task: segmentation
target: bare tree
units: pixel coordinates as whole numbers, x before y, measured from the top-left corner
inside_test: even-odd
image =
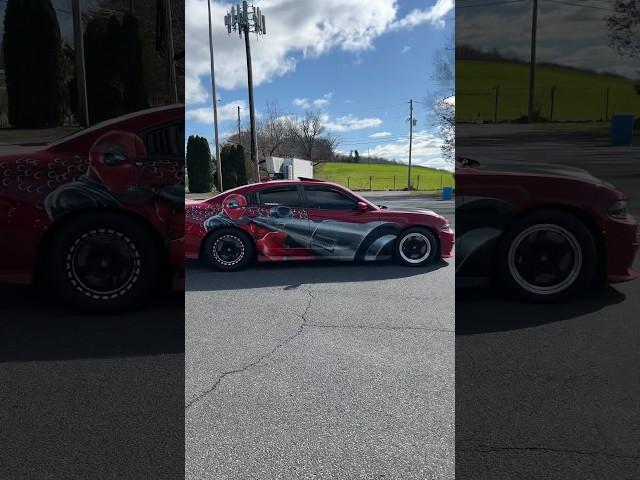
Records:
[[[296,150],[302,158],[318,163],[330,160],[334,158],[336,149],[339,143],[339,137],[328,133],[321,114],[319,112],[307,111],[303,116],[289,121],[289,137],[294,141]]]
[[[318,112],[308,111],[301,117],[289,123],[291,137],[296,139],[300,149],[301,154],[305,160],[314,160],[314,150],[316,146],[318,138],[325,132],[326,128],[322,123],[321,116]]]
[[[287,139],[290,129],[289,121],[282,113],[276,102],[268,102],[261,121],[257,124],[258,146],[263,162],[267,157],[278,156],[289,156],[291,152],[287,152]]]
[[[613,49],[621,55],[633,58],[640,58],[640,0],[615,0],[614,7],[614,14],[607,18],[607,22],[609,42]],[[640,95],[640,78],[635,83],[636,94]]]
[[[640,57],[640,0],[615,0],[614,7],[614,14],[607,18],[607,22],[609,41],[610,45],[620,54],[634,58]]]
[[[455,157],[455,64],[454,51],[455,38],[451,36],[444,48],[434,54],[432,61],[433,68],[432,81],[435,89],[428,95],[427,101],[432,107],[429,116],[436,133],[443,143],[441,149],[444,159],[453,164]]]

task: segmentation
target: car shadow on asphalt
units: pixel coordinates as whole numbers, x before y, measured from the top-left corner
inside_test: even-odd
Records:
[[[442,260],[428,266],[416,268],[402,266],[389,262],[377,262],[363,263],[341,262],[324,260],[311,262],[258,263],[238,272],[225,273],[210,269],[198,262],[192,261],[188,262],[186,291],[189,292],[282,287],[286,290],[294,289],[303,284],[316,282],[325,283],[338,283],[380,281],[407,278],[430,273],[450,266],[449,262]]]
[[[627,296],[610,286],[606,286],[602,291],[560,303],[548,304],[533,304],[507,298],[498,291],[490,288],[462,289],[456,289],[456,335],[471,335],[503,332],[540,326],[568,320],[599,311],[624,301]]]
[[[110,316],[93,316],[74,314],[53,302],[35,288],[3,285],[0,289],[0,303],[2,310],[0,321],[0,362],[22,362],[31,361],[142,356],[172,353],[184,353],[184,298],[182,293],[169,294],[163,291],[152,305],[133,312]]]

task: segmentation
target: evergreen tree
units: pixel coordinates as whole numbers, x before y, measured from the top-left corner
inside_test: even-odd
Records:
[[[223,146],[221,153],[221,163],[223,183],[224,190],[226,190],[247,184],[248,182],[245,164],[245,157],[244,148],[240,145],[234,145],[228,144]]]
[[[5,11],[3,43],[3,49],[8,100],[8,122],[15,127],[32,128],[52,127],[61,124],[63,107],[62,76],[61,62],[62,58],[62,47],[60,31],[55,10],[49,0],[8,0]]]
[[[212,164],[212,159],[209,145],[206,138],[195,135],[192,135],[188,138],[186,156],[186,161],[188,180],[188,188],[191,193],[207,193],[211,191],[213,187]]]

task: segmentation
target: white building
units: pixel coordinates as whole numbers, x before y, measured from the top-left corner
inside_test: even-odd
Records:
[[[313,163],[310,161],[301,159],[293,158],[267,157],[266,166],[270,177],[276,179],[295,179],[300,177],[309,178],[314,178]]]

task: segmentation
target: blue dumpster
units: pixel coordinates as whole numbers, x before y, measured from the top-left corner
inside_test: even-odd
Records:
[[[442,200],[452,200],[453,192],[453,188],[451,187],[443,187],[442,194]]]
[[[633,115],[613,115],[611,119],[611,140],[613,145],[631,145],[633,141],[633,135],[634,119]]]

